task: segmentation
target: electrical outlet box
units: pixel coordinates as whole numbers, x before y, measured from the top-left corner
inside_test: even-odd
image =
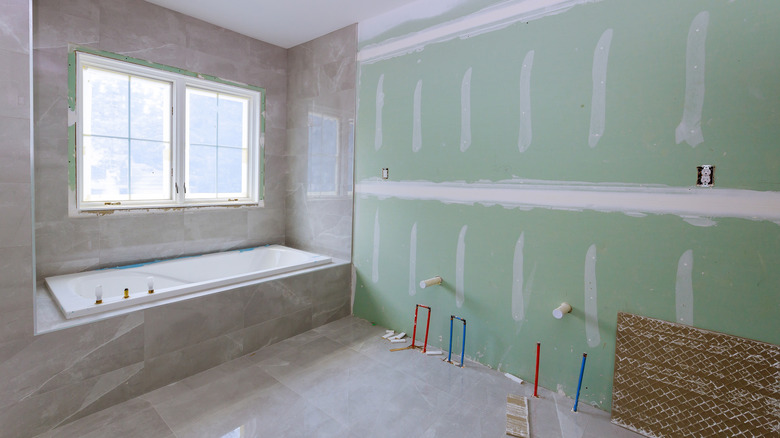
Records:
[[[381,171],[381,178],[386,180],[387,179],[389,178],[389,168],[382,168]]]
[[[702,165],[697,167],[697,180],[696,185],[700,187],[710,187],[714,185],[714,177],[715,165]]]

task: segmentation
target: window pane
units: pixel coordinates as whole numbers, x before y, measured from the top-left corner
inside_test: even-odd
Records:
[[[131,199],[136,200],[166,199],[170,197],[169,171],[170,167],[170,149],[168,143],[136,140],[132,140],[130,147],[130,189]]]
[[[213,146],[206,146],[192,145],[189,147],[188,162],[188,172],[187,195],[191,197],[205,197],[212,198],[216,196],[217,190],[216,180],[217,148]]]
[[[247,170],[246,154],[245,150],[241,149],[220,147],[218,150],[218,180],[217,182],[218,194],[222,196],[246,196],[244,183]]]
[[[129,199],[128,156],[128,140],[99,137],[84,137],[83,150],[83,164],[84,176],[83,180],[84,188],[83,193],[86,201],[116,201]]]
[[[248,100],[231,97],[220,94],[218,104],[218,145],[242,148],[247,147],[247,135],[246,116],[248,104]]]
[[[135,139],[163,141],[169,141],[170,135],[170,129],[171,87],[170,83],[162,82],[133,76],[130,80],[130,136]]]
[[[128,93],[129,75],[116,73],[93,68],[85,67],[83,73],[83,94],[84,98],[83,117],[83,134],[88,135],[100,135],[127,138],[129,126],[128,101]]]
[[[249,99],[200,89],[187,88],[187,122],[188,168],[189,182],[187,186],[187,198],[227,198],[248,196],[248,139],[249,135],[248,118]]]
[[[190,144],[211,145],[217,145],[217,94],[188,88],[187,91],[187,126]]]

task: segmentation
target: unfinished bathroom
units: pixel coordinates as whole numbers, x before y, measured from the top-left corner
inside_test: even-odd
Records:
[[[416,0],[384,1],[0,0],[0,377],[0,438],[65,437],[687,437],[780,437],[780,55],[780,3],[767,0]]]

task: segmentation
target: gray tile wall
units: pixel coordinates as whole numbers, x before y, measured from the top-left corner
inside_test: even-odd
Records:
[[[321,113],[337,117],[341,121],[339,145],[342,156],[338,169],[343,177],[348,174],[347,166],[355,159],[349,149],[349,131],[354,129],[356,92],[357,25],[352,25],[317,39],[289,49],[288,82],[287,160],[289,167],[287,178],[287,209],[286,236],[288,245],[334,256],[347,260],[351,259],[352,215],[352,179],[341,178],[338,196],[313,196],[307,192],[308,180],[309,137],[308,116],[310,112]]]
[[[1,0],[0,5],[0,76],[0,279],[0,362],[12,355],[32,338],[33,326],[32,316],[33,304],[31,292],[33,271],[32,221],[30,147],[30,79],[29,2],[25,0]]]
[[[224,250],[263,244],[284,242],[287,104],[287,50],[276,47],[140,0],[34,0],[35,159],[36,207],[36,242],[38,277],[148,260]],[[166,211],[161,213],[116,214],[74,218],[68,218],[67,59],[69,43],[122,54],[266,88],[266,179],[264,208],[234,208],[215,210]]]
[[[287,107],[287,51],[157,7],[141,0],[34,0],[35,51],[29,38],[30,0],[0,0],[0,175],[0,417],[0,437],[32,437],[44,431],[348,314],[349,306],[350,263],[342,263],[302,275],[124,315],[34,337],[34,264],[42,276],[120,263],[285,240],[285,222]],[[67,43],[77,43],[266,87],[268,91],[266,143],[266,209],[220,210],[132,216],[104,216],[73,219],[67,218]],[[35,123],[35,223],[37,255],[33,256],[30,123]],[[30,95],[29,57],[33,55],[35,95]],[[34,121],[29,118],[30,103],[35,105]]]

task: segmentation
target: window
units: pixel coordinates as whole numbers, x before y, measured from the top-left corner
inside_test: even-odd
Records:
[[[262,112],[264,89],[199,78],[190,73],[123,57],[119,60],[78,51],[76,55],[76,165],[77,207],[81,210],[217,205],[256,204],[260,202],[262,178]]]

